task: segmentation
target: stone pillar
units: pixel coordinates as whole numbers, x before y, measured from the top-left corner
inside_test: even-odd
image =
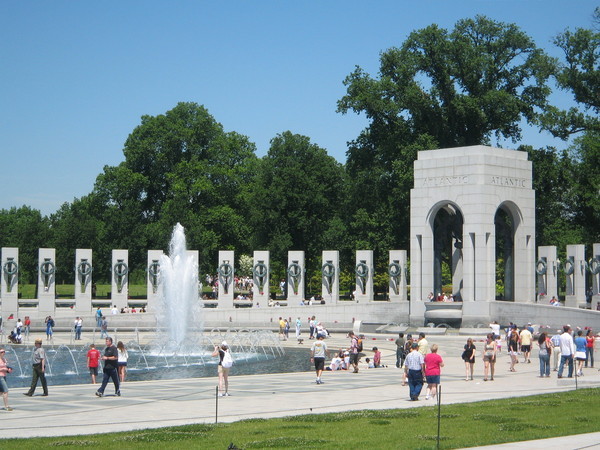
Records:
[[[406,265],[407,259],[407,254],[406,250],[389,250],[389,257],[388,271],[389,281],[389,298],[391,302],[402,301],[407,301],[407,273],[408,273]]]
[[[588,263],[588,266],[591,273],[592,279],[592,288],[593,292],[591,310],[598,310],[598,303],[600,303],[600,243],[594,243],[593,248],[592,257]]]
[[[484,323],[489,320],[490,302],[495,300],[495,232],[492,224],[475,223],[471,225],[465,225],[463,231],[463,285],[462,294],[457,300],[462,299],[462,326],[473,326],[479,323]]]
[[[56,266],[55,249],[41,248],[39,249],[38,276],[38,311],[45,314],[54,314],[55,308],[56,291],[55,288],[55,276]]]
[[[306,273],[305,262],[305,251],[289,251],[288,254],[287,281],[287,294],[288,306],[298,306],[305,297],[305,277]]]
[[[554,297],[558,300],[558,279],[557,274],[558,270],[557,261],[557,250],[556,246],[540,246],[538,249],[538,257],[535,268],[537,276],[537,294],[538,302],[542,304],[549,304],[550,300]]]
[[[578,307],[585,308],[586,304],[585,297],[585,249],[584,245],[579,244],[577,245],[567,245],[567,256],[565,261],[563,261],[563,268],[566,278],[566,293],[565,306],[572,307]]]
[[[5,319],[11,314],[17,315],[18,311],[19,261],[19,248],[3,247],[1,258],[1,285],[0,296],[2,300],[1,307],[1,314]]]
[[[373,250],[358,250],[356,253],[356,257],[355,274],[356,278],[355,293],[355,298],[358,303],[363,303],[373,301],[374,297],[373,280],[374,271],[373,258]]]
[[[339,251],[335,250],[331,251],[322,251],[322,262],[323,262],[321,271],[322,289],[322,297],[326,304],[337,304],[339,300]]]
[[[532,303],[535,301],[535,279],[536,275],[535,270],[535,228],[533,224],[528,221],[528,224],[520,223],[515,234],[514,265],[514,294],[515,302]],[[534,217],[534,213],[530,214]]]
[[[255,305],[264,307],[268,306],[270,293],[270,251],[254,251],[253,256],[253,285],[252,289],[253,295],[253,301]]]
[[[234,288],[234,278],[235,274],[234,269],[234,251],[219,251],[218,262],[218,277],[219,281],[218,292],[218,308],[233,308]]]
[[[111,273],[112,277],[111,294],[111,302],[120,310],[128,306],[128,279],[129,275],[128,258],[128,250],[122,249],[112,249],[112,258]]]
[[[163,250],[148,250],[147,257],[147,266],[146,270],[147,276],[147,311],[156,311],[158,301],[161,294],[160,260],[163,255]]]
[[[91,301],[92,297],[93,270],[92,251],[91,249],[76,249],[75,260],[75,308],[78,313],[90,313],[92,309],[92,305]]]

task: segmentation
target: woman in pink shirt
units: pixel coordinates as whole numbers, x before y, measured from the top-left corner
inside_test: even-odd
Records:
[[[425,376],[428,384],[427,386],[426,401],[431,397],[435,397],[437,393],[437,386],[440,382],[441,368],[444,364],[441,356],[437,354],[438,348],[438,344],[433,344],[431,347],[431,352],[425,355],[424,359],[425,365]]]

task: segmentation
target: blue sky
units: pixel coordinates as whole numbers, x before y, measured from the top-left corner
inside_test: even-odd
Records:
[[[516,23],[552,55],[559,56],[550,39],[566,28],[591,27],[591,15],[598,3],[593,1],[516,0],[408,1],[175,1],[28,1],[4,0],[0,7],[0,209],[28,205],[48,216],[65,203],[89,193],[104,165],[118,165],[123,159],[122,147],[129,133],[140,123],[140,116],[163,114],[182,100],[202,104],[227,130],[247,135],[258,146],[257,156],[264,156],[274,135],[287,130],[307,136],[341,162],[345,162],[346,142],[355,138],[367,124],[363,116],[336,114],[336,101],[344,95],[343,79],[358,65],[376,77],[380,52],[402,43],[411,31],[436,23],[450,30],[458,19],[482,14],[499,21]],[[532,130],[525,133],[523,144],[565,147],[564,143]]]

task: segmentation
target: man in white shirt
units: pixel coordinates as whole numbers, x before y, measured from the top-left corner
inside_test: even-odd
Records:
[[[494,322],[489,324],[490,327],[495,337],[495,338],[500,336],[500,325],[496,322],[498,321],[494,321]]]
[[[575,347],[573,339],[571,335],[571,329],[568,325],[563,327],[563,332],[560,337],[560,341],[561,359],[560,366],[558,372],[558,378],[562,378],[565,363],[568,363],[568,377],[571,378],[573,377],[574,367],[574,362],[573,360],[575,351]]]

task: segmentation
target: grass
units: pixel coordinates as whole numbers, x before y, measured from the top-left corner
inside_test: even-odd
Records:
[[[82,436],[2,440],[2,449],[11,449],[61,447],[66,448],[97,447],[106,449],[139,448],[149,449],[188,448],[227,449],[231,443],[238,449],[280,449],[291,448],[314,449],[364,448],[383,449],[407,448],[412,449],[435,449],[437,442],[437,407],[430,406],[410,409],[353,411],[341,413],[305,415],[274,419],[250,419],[229,424],[207,425],[192,425],[118,433],[108,431],[104,434]],[[600,431],[600,388],[594,388],[543,395],[450,405],[442,405],[440,448],[449,449],[553,437]]]

